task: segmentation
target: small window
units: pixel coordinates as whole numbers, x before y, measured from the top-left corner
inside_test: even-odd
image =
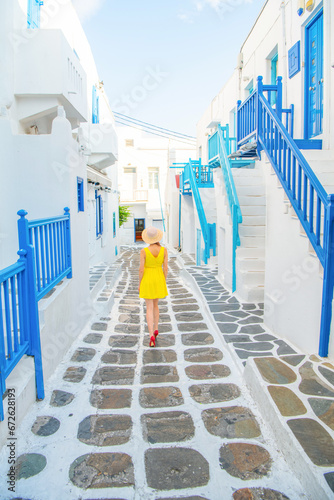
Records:
[[[134,173],[135,175],[136,171],[136,167],[124,167],[124,174],[132,174]]]
[[[117,213],[113,212],[113,237],[116,237],[116,214]]]
[[[96,189],[95,193],[96,205],[96,236],[98,237],[102,235],[103,233],[103,203],[102,196],[98,195],[98,191]]]
[[[27,24],[27,25],[29,29],[35,29],[40,27],[40,6],[43,5],[43,1],[37,0],[28,0]]]
[[[149,167],[148,169],[148,173],[149,189],[158,189],[159,185],[159,168],[157,167]]]
[[[125,139],[125,146],[128,147],[134,147],[134,140],[132,139]]]
[[[92,95],[92,123],[95,124],[99,123],[99,98],[97,95],[97,89],[95,85],[93,86]]]
[[[77,177],[77,194],[78,208],[78,212],[84,211],[84,183],[82,178]]]
[[[278,54],[276,53],[271,59],[271,83],[272,85],[276,85],[277,76],[278,60]],[[270,98],[270,102],[272,106],[276,104],[276,92],[272,92]]]
[[[251,79],[251,80],[248,85],[247,84],[245,91],[246,89],[246,97],[252,93],[254,89],[253,79]]]

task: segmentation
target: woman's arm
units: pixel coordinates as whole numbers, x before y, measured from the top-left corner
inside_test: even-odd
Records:
[[[166,279],[167,279],[168,269],[168,252],[166,246],[164,250],[164,255],[163,270],[165,278]]]
[[[140,290],[140,286],[142,278],[143,278],[144,270],[145,259],[146,257],[145,249],[142,249],[140,253],[140,259],[139,276],[139,285],[138,290]]]

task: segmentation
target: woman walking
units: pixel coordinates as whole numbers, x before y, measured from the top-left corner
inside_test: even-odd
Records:
[[[144,242],[149,244],[149,246],[141,250],[140,255],[139,280],[139,297],[146,299],[146,316],[150,338],[150,347],[155,347],[156,338],[158,335],[159,309],[158,303],[160,299],[166,297],[168,293],[166,284],[166,280],[168,271],[168,253],[166,248],[161,246],[159,243],[163,236],[162,231],[152,226],[145,229],[142,233],[142,238]]]

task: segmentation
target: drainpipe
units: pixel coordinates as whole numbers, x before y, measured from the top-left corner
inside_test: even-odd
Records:
[[[283,96],[282,94],[283,100],[283,107],[286,108],[287,106],[287,61],[286,38],[286,17],[285,8],[286,6],[285,1],[282,1],[280,7],[281,11],[282,27],[282,43],[283,47],[282,56],[282,68],[283,90]]]

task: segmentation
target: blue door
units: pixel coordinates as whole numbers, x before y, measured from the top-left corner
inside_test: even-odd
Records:
[[[322,133],[323,127],[323,38],[323,16],[321,11],[311,22],[306,28],[306,32],[305,41],[306,39],[305,56],[306,69],[305,82],[306,86],[305,93],[305,138],[311,138]]]
[[[196,259],[196,265],[199,266],[201,265],[201,230],[199,229],[197,229],[197,242]]]

